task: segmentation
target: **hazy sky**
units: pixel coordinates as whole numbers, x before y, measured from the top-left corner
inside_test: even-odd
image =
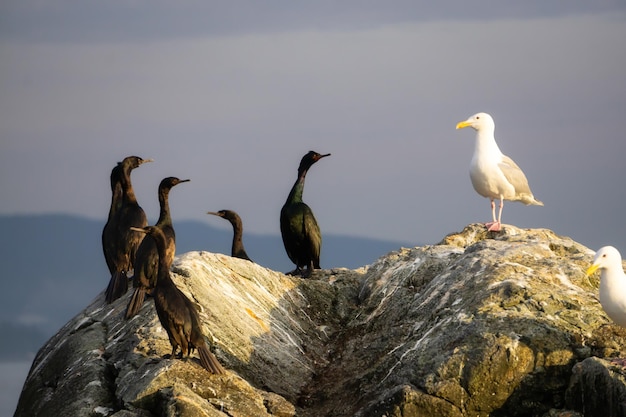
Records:
[[[0,7],[0,214],[66,212],[106,221],[110,200],[109,173],[116,162],[131,154],[156,160],[134,171],[132,178],[138,198],[152,222],[158,217],[157,185],[165,175],[192,179],[191,183],[175,188],[169,196],[174,219],[196,219],[224,228],[225,222],[204,213],[230,207],[240,213],[247,232],[279,234],[278,214],[296,177],[299,160],[309,149],[333,155],[313,166],[308,176],[303,199],[314,209],[323,233],[345,234],[432,244],[469,223],[490,220],[489,201],[475,194],[467,174],[475,140],[472,129],[455,131],[456,123],[481,110],[493,114],[499,147],[524,169],[536,197],[545,203],[545,208],[506,203],[502,222],[528,228],[549,228],[593,248],[612,243],[626,255],[625,119],[626,106],[626,3],[622,0],[588,2],[568,0],[512,2],[490,0],[437,2],[395,1],[124,1],[4,0]]]

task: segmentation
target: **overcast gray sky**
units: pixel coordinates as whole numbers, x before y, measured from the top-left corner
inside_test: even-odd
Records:
[[[626,210],[625,173],[626,137],[623,132],[626,107],[626,2],[622,0],[588,2],[568,0],[512,2],[491,0],[434,2],[398,1],[123,1],[5,0],[0,5],[0,214],[66,212],[106,221],[110,201],[109,176],[113,164],[131,154],[156,160],[132,172],[137,197],[153,222],[159,214],[155,188],[165,175],[192,179],[191,183],[173,190],[170,199],[174,219],[198,219],[222,228],[228,225],[204,212],[227,208],[240,212],[247,232],[279,234],[278,214],[295,179],[299,160],[309,149],[333,154],[311,168],[303,197],[314,210],[323,233],[345,234],[432,244],[469,223],[490,220],[489,201],[475,194],[467,174],[474,144],[473,130],[455,131],[456,123],[479,111],[490,112],[496,121],[496,138],[502,150],[524,169],[536,197],[545,203],[545,208],[506,203],[502,222],[528,228],[549,228],[595,249],[609,243],[626,253]]]

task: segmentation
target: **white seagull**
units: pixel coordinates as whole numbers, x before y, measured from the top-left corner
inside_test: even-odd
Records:
[[[600,302],[604,310],[611,319],[617,324],[626,328],[626,274],[624,274],[620,252],[615,248],[611,246],[605,246],[597,251],[593,263],[587,270],[587,276],[600,269],[600,285],[599,294]]]
[[[489,198],[491,202],[492,216],[493,221],[485,224],[489,231],[501,231],[501,219],[504,200],[513,201],[519,201],[527,205],[536,205],[543,206],[542,202],[535,199],[531,191],[524,173],[514,161],[500,151],[494,137],[495,125],[493,118],[488,113],[477,113],[466,120],[458,123],[456,129],[471,127],[476,130],[476,144],[470,167],[470,176],[472,184],[477,193],[484,197]],[[499,213],[496,219],[494,199],[500,199]]]

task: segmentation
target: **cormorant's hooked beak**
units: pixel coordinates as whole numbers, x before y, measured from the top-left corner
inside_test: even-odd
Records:
[[[467,120],[460,122],[456,125],[456,130],[468,127],[471,127],[472,123],[471,121]]]
[[[154,160],[150,158],[148,159],[142,159],[140,165],[146,163],[150,162],[154,162]]]
[[[596,263],[594,264],[593,264],[587,269],[586,274],[588,276],[589,276],[595,272],[600,268],[600,265]]]
[[[185,179],[183,180],[179,180],[179,183],[188,182],[192,181],[189,179]]]
[[[215,216],[224,217],[222,214],[222,213],[217,212],[213,212],[210,211],[206,213],[208,214],[215,215]]]
[[[319,159],[332,155],[330,153],[326,154],[322,154],[324,155],[318,154],[318,156],[316,155],[315,161],[318,161]]]
[[[130,227],[130,230],[147,234],[147,231],[142,228],[132,227]]]

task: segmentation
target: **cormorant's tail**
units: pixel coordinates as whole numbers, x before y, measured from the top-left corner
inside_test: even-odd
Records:
[[[136,315],[143,304],[145,298],[146,290],[144,287],[136,287],[130,300],[128,304],[125,316],[126,319],[130,319]]]
[[[208,371],[214,374],[225,374],[226,372],[225,370],[219,362],[215,355],[211,352],[206,344],[201,345],[196,347],[198,351],[200,358],[201,365]]]
[[[106,302],[110,304],[117,299],[124,295],[128,288],[128,279],[126,275],[125,271],[115,271],[112,275],[109,283],[105,293],[105,298]]]

